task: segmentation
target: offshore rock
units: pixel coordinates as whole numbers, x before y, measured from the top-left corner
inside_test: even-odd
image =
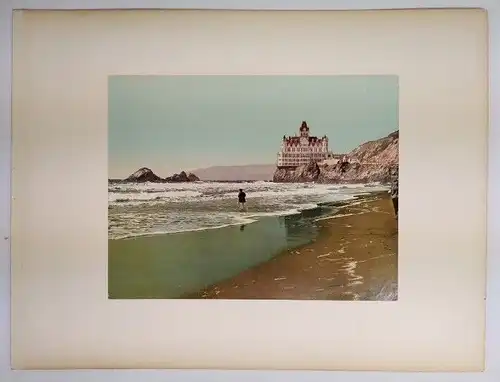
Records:
[[[157,175],[149,168],[143,167],[132,174],[121,182],[145,183],[147,182],[158,183],[189,182],[193,182],[201,180],[194,174],[190,173],[188,174],[184,171],[166,178],[162,178]]]
[[[150,182],[158,183],[163,181],[162,178],[153,173],[154,172],[150,169],[145,167],[143,167],[132,174],[123,181],[128,182],[135,182],[139,183]]]
[[[184,171],[180,172],[182,173],[172,175],[172,176],[165,178],[166,183],[167,182],[190,182],[199,181],[200,179],[194,174],[190,173],[188,174]]]

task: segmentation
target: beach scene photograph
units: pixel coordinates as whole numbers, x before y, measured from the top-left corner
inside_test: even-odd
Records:
[[[115,75],[108,78],[108,299],[241,299],[396,301],[398,297],[398,234],[399,166],[398,77],[394,75]]]

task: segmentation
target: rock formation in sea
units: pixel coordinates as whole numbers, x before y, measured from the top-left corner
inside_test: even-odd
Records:
[[[155,174],[153,172],[151,169],[144,167],[138,170],[132,174],[123,181],[128,182],[136,182],[140,183],[147,182],[154,182],[158,183],[163,181],[163,179]]]
[[[390,175],[390,169],[398,165],[399,155],[398,147],[399,145],[399,131],[396,131],[383,138],[363,143],[345,156],[350,160],[347,162],[330,165],[319,165],[313,161],[306,165],[291,169],[276,168],[273,178],[273,182],[306,182],[329,183],[361,183],[380,182],[385,183],[389,181]]]
[[[194,174],[192,173],[187,174],[185,171],[181,171],[179,174],[175,174],[169,177],[165,178],[166,183],[167,182],[192,182],[201,180]]]
[[[178,174],[175,174],[166,178],[162,178],[157,175],[149,168],[143,167],[135,172],[125,179],[124,178],[123,182],[130,182],[141,183],[150,182],[154,183],[187,182],[192,182],[201,180],[194,174],[192,173],[187,174],[184,170]]]

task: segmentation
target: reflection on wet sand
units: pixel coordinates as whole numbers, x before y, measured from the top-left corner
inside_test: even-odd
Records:
[[[374,198],[362,200],[353,205],[341,207],[335,216],[317,219],[317,227],[320,231],[319,236],[311,243],[296,249],[285,251],[278,256],[264,263],[245,271],[230,279],[218,283],[187,297],[192,298],[246,299],[250,298],[273,299],[366,300],[397,300],[397,224],[389,195],[380,195]]]

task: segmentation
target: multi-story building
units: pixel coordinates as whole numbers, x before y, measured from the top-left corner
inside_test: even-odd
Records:
[[[299,135],[291,136],[283,136],[281,148],[277,155],[277,167],[282,168],[292,168],[309,163],[310,161],[321,162],[330,158],[333,158],[333,154],[329,152],[328,145],[328,138],[325,134],[322,138],[308,135],[310,130],[306,121],[303,121],[299,129]]]

